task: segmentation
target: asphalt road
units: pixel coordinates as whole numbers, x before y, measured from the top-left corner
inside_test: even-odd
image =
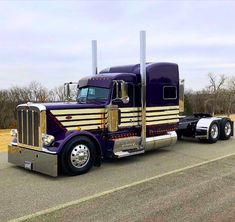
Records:
[[[135,156],[123,159],[104,162],[100,168],[95,167],[87,174],[81,176],[73,177],[61,176],[57,178],[53,178],[32,172],[27,171],[7,163],[5,152],[0,154],[0,189],[1,193],[0,198],[0,221],[5,221],[27,215],[59,205],[74,201],[97,194],[152,177],[206,161],[230,154],[235,153],[235,138],[229,141],[220,141],[215,144],[203,144],[193,141],[180,141],[176,145],[160,150],[147,153],[143,155]],[[171,196],[174,198],[174,185],[185,187],[175,193],[180,197],[184,195],[184,191],[189,194],[190,198],[197,200],[198,196],[206,195],[206,189],[203,188],[203,181],[197,185],[193,175],[189,174],[184,174],[185,178],[180,179],[180,176],[171,177],[170,175],[163,178],[166,182],[161,182],[162,179],[156,182],[143,183],[141,189],[133,187],[133,193],[124,192],[123,196],[128,198],[120,199],[117,209],[115,201],[119,200],[114,196],[113,205],[110,204],[110,218],[114,220],[112,215],[122,215],[122,210],[119,205],[123,203],[128,212],[120,220],[125,220],[130,221],[133,215],[133,220],[138,219],[138,212],[143,212],[143,209],[148,209],[152,204],[153,208],[148,217],[155,217],[156,206],[165,202],[148,201],[152,192],[157,195],[163,194],[158,198],[163,198],[171,189]],[[235,199],[234,190],[230,190],[230,186],[225,189],[230,192],[225,194],[230,204]],[[177,213],[177,205],[171,205],[171,199],[166,199],[169,204],[168,210]],[[142,201],[138,201],[138,197],[142,198],[150,191],[145,200],[149,203],[142,207]],[[207,182],[209,187],[217,185],[208,177]],[[186,213],[190,211],[187,208],[187,203],[183,203],[181,211],[186,207]],[[99,220],[99,216],[95,210],[94,219]],[[198,192],[190,193],[191,188],[197,190],[198,187]],[[83,208],[89,210],[83,214],[90,215],[89,208]],[[231,168],[230,177],[235,179]],[[234,171],[232,160],[229,162]],[[211,175],[210,169],[205,175]],[[235,187],[231,178],[231,186]],[[221,186],[225,185],[221,180]],[[143,216],[139,220],[147,218]],[[223,168],[228,166],[224,163]],[[186,181],[183,185],[181,181]],[[135,198],[131,198],[134,194]],[[99,197],[97,200],[99,204]]]
[[[235,221],[235,163],[235,154],[234,156],[211,163],[149,181],[106,195],[50,213],[26,221],[30,222],[41,222],[45,221],[49,222],[58,221],[75,222],[80,221],[93,222],[131,221],[158,221],[162,222],[166,221],[183,222],[203,221],[207,222],[214,221]]]

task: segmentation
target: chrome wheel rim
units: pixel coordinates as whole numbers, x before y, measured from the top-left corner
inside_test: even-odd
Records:
[[[216,139],[218,136],[219,130],[217,124],[213,124],[211,128],[211,130],[210,134],[213,139]]]
[[[229,136],[231,134],[232,128],[230,122],[227,122],[225,125],[225,129],[224,127],[225,131],[226,136]]]
[[[80,145],[75,146],[72,150],[70,157],[72,165],[77,168],[81,168],[85,166],[88,162],[90,158],[90,152],[87,146],[83,144],[78,144]]]

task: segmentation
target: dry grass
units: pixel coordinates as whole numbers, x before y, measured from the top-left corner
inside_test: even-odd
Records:
[[[10,131],[9,129],[5,130],[0,130],[0,152],[7,152],[7,147],[11,140]]]
[[[233,114],[229,115],[229,118],[233,121],[235,121],[235,114]],[[219,117],[228,116],[228,115],[221,114],[217,114],[219,115],[215,115]]]
[[[231,114],[233,115],[230,115],[231,120],[234,121],[235,121],[235,114]]]

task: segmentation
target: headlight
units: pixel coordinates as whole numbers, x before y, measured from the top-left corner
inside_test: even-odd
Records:
[[[12,137],[17,137],[17,129],[11,129],[10,134]]]
[[[51,145],[54,141],[55,140],[54,136],[46,134],[43,134],[42,137],[43,145],[47,146]]]

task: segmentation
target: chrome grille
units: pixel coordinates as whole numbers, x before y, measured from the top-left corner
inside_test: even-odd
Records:
[[[18,140],[20,144],[23,144],[38,147],[39,145],[39,134],[40,120],[40,116],[39,111],[35,110],[29,109],[22,107],[22,108],[17,110],[17,122],[18,136]]]

